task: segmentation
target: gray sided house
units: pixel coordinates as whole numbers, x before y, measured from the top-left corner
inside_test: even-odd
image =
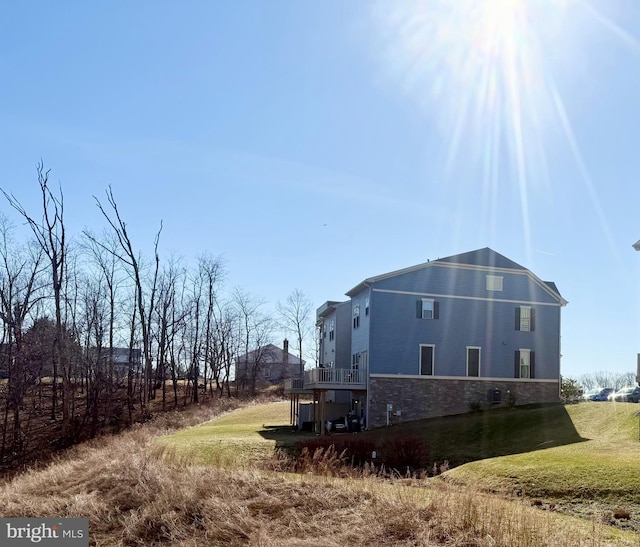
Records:
[[[237,386],[242,389],[254,389],[282,383],[287,379],[300,377],[300,359],[289,353],[289,344],[285,338],[282,349],[270,343],[237,358],[235,368],[235,375]]]
[[[560,402],[560,341],[561,309],[566,303],[554,283],[542,281],[532,272],[489,248],[484,248],[365,279],[346,293],[350,299],[344,302],[328,302],[318,309],[317,318],[321,336],[320,357],[323,368],[306,371],[303,384],[296,390],[292,384],[287,387],[292,396],[302,393],[313,394],[313,420],[321,431],[325,420],[337,418],[327,401],[346,403],[347,410],[364,419],[369,427],[455,414],[493,406]],[[344,413],[341,406],[334,411]]]
[[[142,373],[142,350],[138,348],[115,347],[111,348],[91,348],[90,351],[93,359],[97,359],[97,363],[100,370],[105,374],[112,374],[116,377],[121,378],[126,378],[129,373],[137,375]]]

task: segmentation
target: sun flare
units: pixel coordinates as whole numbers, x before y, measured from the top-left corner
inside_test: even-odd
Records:
[[[424,109],[431,121],[437,125],[448,150],[443,168],[443,183],[453,178],[451,173],[462,166],[480,165],[481,175],[475,179],[482,182],[488,210],[495,212],[499,187],[506,183],[516,187],[520,197],[521,216],[525,236],[529,244],[529,195],[536,186],[548,187],[547,155],[550,140],[559,138],[566,144],[579,167],[584,165],[574,139],[565,96],[561,92],[572,78],[589,77],[587,48],[583,47],[590,33],[601,37],[603,33],[638,52],[638,42],[593,5],[593,0],[408,0],[401,2],[381,2],[377,4],[376,17],[386,45],[385,65],[393,82],[400,82],[405,92]],[[589,181],[587,177],[583,182],[588,187]]]

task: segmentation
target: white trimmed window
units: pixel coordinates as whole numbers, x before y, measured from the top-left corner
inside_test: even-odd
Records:
[[[359,327],[360,321],[360,308],[359,304],[353,307],[353,328],[355,329]]]
[[[473,347],[467,346],[467,376],[474,377],[480,377],[480,367],[481,347]]]
[[[503,276],[487,275],[486,278],[486,291],[503,291]]]
[[[535,309],[530,306],[518,306],[515,310],[516,314],[515,321],[515,329],[521,331],[535,331]]]
[[[330,341],[334,340],[335,336],[335,321],[333,320],[331,320],[329,324],[329,339]]]
[[[420,345],[420,375],[424,375],[431,376],[434,374],[434,361],[435,345]]]
[[[416,302],[416,317],[419,319],[439,319],[439,302],[433,299],[429,298],[422,298]]]
[[[531,349],[519,349],[519,378],[531,378]]]
[[[421,311],[422,309],[421,315],[422,319],[434,319],[434,300],[432,299],[423,298],[421,301],[422,302]]]

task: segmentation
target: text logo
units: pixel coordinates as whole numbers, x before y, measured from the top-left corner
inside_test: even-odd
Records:
[[[30,545],[76,547],[89,547],[89,528],[88,519],[76,518],[59,519],[45,518],[41,519],[33,518],[0,518],[0,546],[5,547],[16,547]]]

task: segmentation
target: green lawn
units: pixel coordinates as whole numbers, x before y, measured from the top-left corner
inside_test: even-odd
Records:
[[[483,486],[489,489],[509,489],[519,491],[528,496],[559,500],[588,500],[597,498],[602,501],[640,503],[640,443],[638,439],[638,418],[633,414],[640,410],[639,404],[602,402],[562,406],[527,407],[495,410],[416,422],[360,433],[359,437],[382,443],[394,436],[413,436],[422,438],[428,444],[431,460],[439,464],[447,460],[452,468],[446,475],[450,480]],[[277,447],[289,446],[302,439],[311,436],[293,432],[289,425],[289,402],[252,406],[232,412],[212,421],[160,439],[168,453],[194,462],[228,466],[246,466],[255,461],[269,457]]]
[[[198,463],[205,463],[226,466],[246,466],[257,460],[263,459],[272,455],[276,447],[286,438],[297,438],[292,432],[292,428],[288,427],[289,419],[289,402],[277,402],[267,404],[255,405],[233,411],[216,419],[161,438],[158,442],[167,448],[168,453]]]
[[[573,427],[583,441],[556,446],[553,440],[553,430],[548,428],[548,424],[541,424],[541,429],[548,431],[550,447],[541,449],[475,461],[451,470],[446,474],[449,478],[492,488],[513,488],[530,497],[537,497],[559,501],[593,500],[606,501],[613,503],[640,503],[640,443],[638,439],[638,417],[634,415],[640,408],[636,403],[583,403],[564,407]]]

